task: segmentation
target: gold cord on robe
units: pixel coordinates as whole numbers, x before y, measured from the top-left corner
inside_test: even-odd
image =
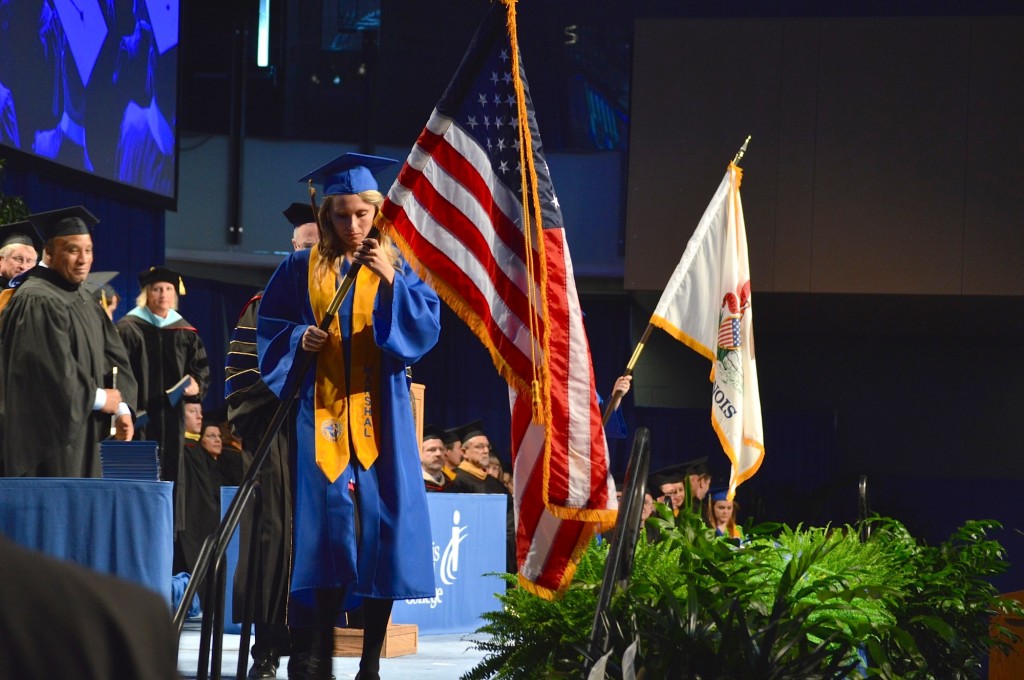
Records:
[[[314,420],[317,464],[332,484],[349,464],[350,450],[354,450],[357,459],[367,469],[375,462],[378,453],[380,399],[380,354],[373,337],[372,314],[380,278],[363,266],[357,274],[353,295],[351,346],[351,374],[346,380],[346,366],[338,317],[334,318],[328,330],[328,337],[317,357],[314,400]],[[310,251],[308,284],[312,309],[319,323],[334,297],[337,286],[337,276],[332,269],[316,280],[319,251],[315,248]]]

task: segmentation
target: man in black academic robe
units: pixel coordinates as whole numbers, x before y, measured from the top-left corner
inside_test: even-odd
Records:
[[[444,431],[437,427],[429,424],[424,426],[420,449],[420,458],[426,492],[443,492],[449,481],[443,472],[446,448],[444,441]]]
[[[89,230],[98,220],[81,206],[34,215],[29,218],[45,239],[44,264],[26,272],[0,317],[0,474],[4,476],[73,477],[101,477],[99,442],[110,435],[113,425],[117,439],[130,439],[133,431],[131,412],[136,400],[136,384],[124,348],[113,325],[93,299],[80,289],[92,265],[92,242]],[[113,369],[117,370],[115,389]]]
[[[505,495],[507,500],[506,515],[506,568],[509,573],[516,573],[514,510],[511,495],[505,485],[487,472],[491,446],[479,420],[462,427],[461,444],[464,459],[455,472],[455,477],[443,490],[449,493],[481,493]]]

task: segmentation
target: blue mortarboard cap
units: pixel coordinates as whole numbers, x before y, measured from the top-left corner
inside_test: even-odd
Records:
[[[27,218],[35,227],[41,237],[46,241],[58,237],[89,234],[92,227],[100,221],[85,207],[80,205],[31,215]]]
[[[146,0],[146,6],[159,54],[163,54],[178,43],[179,12],[179,0]]]
[[[710,491],[709,494],[712,503],[717,502],[724,501],[728,500],[728,488],[718,488]]]
[[[43,244],[38,232],[31,222],[25,220],[0,226],[0,248],[8,245],[15,244],[32,245],[38,250]]]
[[[108,31],[99,0],[53,0],[83,85],[87,86]]]
[[[354,194],[369,190],[380,190],[373,173],[398,162],[394,159],[349,152],[342,155],[302,177],[299,181],[304,182],[311,180],[323,184],[323,196]]]
[[[303,224],[310,223],[316,223],[316,217],[313,212],[312,206],[308,203],[293,202],[285,211],[281,212],[293,227],[297,227]]]

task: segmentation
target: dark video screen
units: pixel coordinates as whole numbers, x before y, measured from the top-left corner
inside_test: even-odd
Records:
[[[177,176],[177,105],[179,0],[0,0],[0,155],[24,159],[40,171],[75,170],[75,177],[108,185],[164,208],[175,208]]]

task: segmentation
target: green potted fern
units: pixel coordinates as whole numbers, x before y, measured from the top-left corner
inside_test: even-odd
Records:
[[[1005,571],[1004,551],[987,533],[1000,528],[996,522],[969,522],[938,549],[920,545],[897,520],[875,518],[870,540],[862,543],[853,529],[808,528],[766,524],[751,527],[742,546],[715,537],[696,516],[684,512],[676,517],[662,505],[647,527],[659,537],[653,544],[641,539],[636,549],[632,579],[614,596],[603,620],[608,632],[607,678],[622,678],[624,655],[638,678],[693,679],[699,678],[788,679],[868,677],[903,678],[980,678],[981,660],[992,646],[1008,650],[1012,631],[990,640],[988,624],[993,614],[1019,611],[1017,604],[998,599],[994,588],[984,579]],[[543,601],[514,586],[499,596],[501,608],[484,616],[485,624],[470,641],[485,653],[484,659],[463,680],[587,677],[596,660],[586,654],[608,544],[595,542],[585,551],[572,584],[561,601]]]

